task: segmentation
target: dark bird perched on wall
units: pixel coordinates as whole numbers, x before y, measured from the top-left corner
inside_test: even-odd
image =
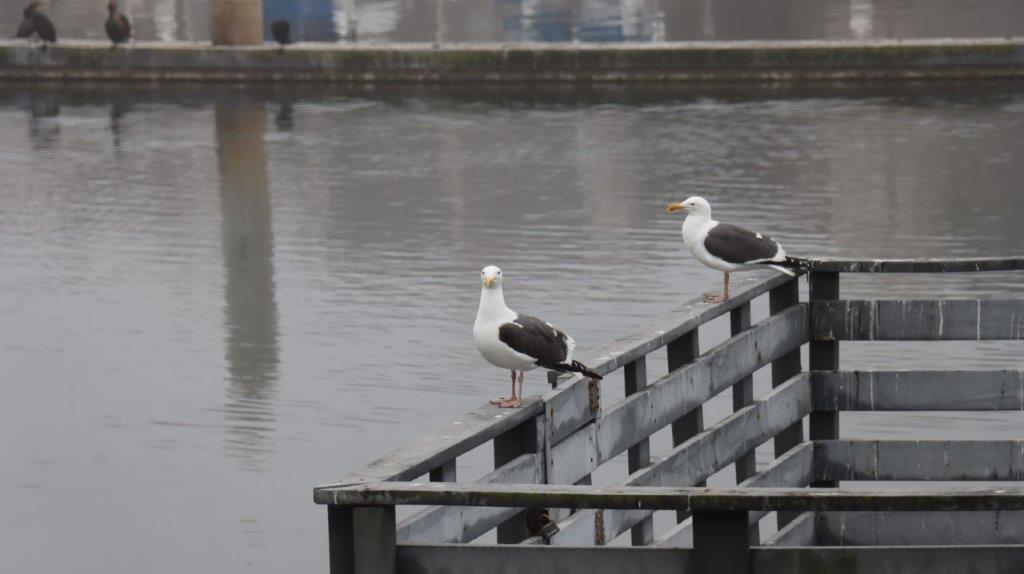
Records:
[[[111,0],[108,5],[108,17],[105,23],[105,29],[108,36],[113,44],[112,49],[116,48],[118,44],[127,42],[131,35],[131,28],[129,20],[124,14],[119,12],[117,0]]]
[[[32,1],[23,11],[23,19],[16,33],[16,38],[30,38],[34,33],[45,42],[54,43],[57,41],[56,30],[52,21],[44,14],[39,11],[40,1]]]
[[[290,36],[290,25],[288,21],[278,19],[272,22],[271,27],[272,36],[278,44],[280,44],[283,51],[284,46],[292,43]]]

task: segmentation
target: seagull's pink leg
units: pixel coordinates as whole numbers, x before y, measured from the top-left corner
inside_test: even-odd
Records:
[[[507,402],[511,400],[515,397],[515,393],[517,376],[517,371],[513,370],[511,372],[512,389],[512,393],[511,397],[502,397],[495,399],[490,400],[489,402],[494,405],[503,406]]]
[[[705,295],[705,301],[712,303],[721,303],[729,299],[729,273],[724,273],[723,286],[724,286],[723,295],[721,296],[717,296],[709,294]]]
[[[513,395],[508,399],[498,404],[499,407],[504,408],[513,408],[521,406],[521,398],[524,378],[525,376],[525,371],[518,371],[518,377],[513,379]],[[519,394],[516,393],[516,380],[518,380],[519,386]]]

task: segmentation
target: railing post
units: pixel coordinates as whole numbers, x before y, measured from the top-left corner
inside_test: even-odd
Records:
[[[496,437],[493,442],[494,448],[494,468],[497,468],[524,454],[540,452],[542,448],[543,426],[543,415],[533,418],[506,432]],[[497,528],[497,542],[501,544],[515,544],[530,536],[524,510],[501,524]]]
[[[748,534],[748,513],[744,511],[713,512],[699,511],[693,514],[694,540],[694,574],[749,574],[751,568],[750,559],[750,540]]]
[[[809,316],[812,326],[814,323],[815,301],[839,299],[839,274],[835,272],[811,272],[809,278],[809,297],[811,304]],[[839,369],[839,341],[811,340],[809,346],[809,370],[814,371],[833,371]],[[809,438],[813,441],[839,438],[839,412],[812,412],[810,416]],[[836,485],[835,481],[817,481],[813,486],[831,487]]]
[[[668,366],[669,372],[681,367],[699,356],[699,341],[698,328],[692,330],[667,344]],[[672,423],[672,437],[673,447],[677,446],[704,430],[703,415],[703,407],[698,407]],[[690,516],[690,512],[680,509],[677,513],[677,522],[681,522]],[[704,485],[703,481],[696,486]]]
[[[753,375],[751,374],[734,384],[732,388],[733,408],[734,412],[752,404],[754,400],[753,393]],[[730,335],[734,336],[749,328],[751,324],[751,302],[746,302],[730,311]],[[756,473],[756,456],[755,451],[751,450],[738,458],[734,464],[737,484]],[[753,524],[749,530],[751,541],[755,544],[759,542],[759,525]]]
[[[646,357],[641,357],[624,366],[625,394],[627,396],[637,393],[647,386]],[[628,470],[630,474],[650,464],[650,447],[649,438],[645,438],[634,446],[628,449]],[[644,546],[650,544],[653,540],[653,517],[648,517],[631,529],[632,545],[637,546]]]
[[[771,363],[771,380],[774,389],[802,371],[800,348],[798,348],[783,355]],[[781,312],[799,303],[799,290],[798,277],[794,278],[769,291],[769,312],[773,315]],[[774,456],[778,458],[803,442],[803,420],[797,422],[776,435],[774,439]],[[801,514],[798,512],[792,512],[780,511],[777,515],[777,523],[779,530]]]
[[[346,507],[331,505],[328,508],[328,520],[330,567],[331,574],[396,574],[396,523],[394,506]]]
[[[737,382],[732,388],[733,410],[735,412],[753,403],[753,378],[752,374]],[[730,328],[731,336],[734,336],[749,328],[751,324],[751,304],[747,302],[735,308],[730,313]],[[750,451],[739,458],[735,463],[736,478],[737,484],[756,473],[755,451]]]

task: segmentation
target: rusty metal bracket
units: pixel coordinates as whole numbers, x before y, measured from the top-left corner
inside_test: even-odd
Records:
[[[595,545],[606,545],[605,535],[604,514],[604,509],[597,509],[595,512]]]

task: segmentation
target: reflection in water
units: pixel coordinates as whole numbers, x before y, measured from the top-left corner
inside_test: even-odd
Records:
[[[47,91],[30,93],[28,103],[30,116],[29,123],[29,136],[33,149],[37,151],[52,148],[58,141],[60,134],[60,125],[58,119],[60,112],[60,102],[58,93]]]
[[[249,468],[259,469],[263,454],[267,449],[263,443],[274,422],[271,400],[278,375],[278,333],[274,275],[272,229],[265,143],[266,113],[264,103],[243,98],[218,101],[215,106],[217,150],[221,180],[220,191],[223,232],[223,255],[226,274],[225,306],[226,354],[229,382],[225,409],[229,428],[228,449]]]
[[[293,112],[292,104],[290,100],[286,100],[281,102],[275,115],[275,125],[279,131],[289,131],[294,127]]]

